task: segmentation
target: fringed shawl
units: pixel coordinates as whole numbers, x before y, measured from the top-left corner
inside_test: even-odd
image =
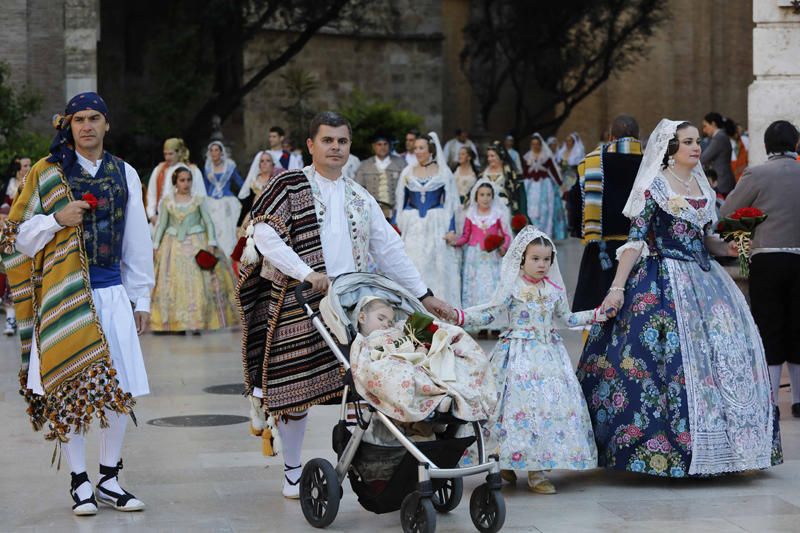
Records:
[[[32,259],[15,249],[16,236],[21,224],[38,214],[48,215],[57,212],[74,199],[59,164],[54,164],[42,159],[35,164],[26,177],[3,228],[1,250],[17,315],[22,346],[21,392],[29,404],[28,411],[36,431],[49,424],[47,439],[66,442],[69,431],[85,432],[93,417],[98,417],[103,428],[107,425],[105,409],[128,414],[135,403],[131,395],[121,390],[112,365],[108,346],[94,308],[89,281],[88,268],[82,226],[62,228]],[[28,363],[34,338],[36,342],[44,395],[40,396],[27,389]]]
[[[259,255],[259,261],[242,267],[237,292],[243,327],[242,352],[245,388],[249,394],[257,386],[263,390],[265,410],[274,416],[303,411],[313,405],[340,398],[342,386],[342,371],[337,361],[296,300],[294,290],[299,282],[285,275]],[[312,189],[304,173],[298,170],[286,172],[271,179],[250,213],[253,225],[263,222],[272,227],[283,240],[314,272],[325,273],[323,254]],[[305,297],[312,308],[317,311],[321,295],[308,290]]]
[[[626,137],[600,146],[586,156],[578,166],[579,181],[583,202],[582,219],[581,224],[583,244],[605,240],[627,240],[627,232],[614,233],[620,228],[613,228],[605,227],[603,214],[606,210],[603,197],[605,190],[606,158],[607,154],[621,154],[637,156],[642,156],[641,144],[637,139]],[[629,189],[623,192],[616,190],[609,191],[614,194],[621,195],[626,199],[630,193]],[[633,159],[633,165],[637,167],[641,157]],[[632,176],[636,177],[635,168]],[[621,210],[612,209],[618,211],[621,217]]]

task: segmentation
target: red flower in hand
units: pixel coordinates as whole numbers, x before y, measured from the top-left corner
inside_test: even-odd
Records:
[[[503,244],[504,240],[503,236],[497,235],[488,235],[485,239],[483,245],[483,249],[487,252],[491,252],[499,248]]]
[[[89,204],[91,210],[95,210],[97,208],[98,204],[98,199],[91,193],[86,193],[82,195],[81,199]]]
[[[731,214],[729,218],[736,220],[743,218],[755,218],[763,216],[763,213],[760,209],[752,207],[745,207],[737,210],[732,214]]]
[[[517,232],[524,228],[528,223],[527,217],[523,214],[517,214],[512,217],[511,224],[513,231]]]

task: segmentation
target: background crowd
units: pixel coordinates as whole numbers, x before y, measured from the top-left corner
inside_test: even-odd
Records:
[[[373,156],[361,161],[352,154],[344,168],[344,175],[354,179],[374,196],[402,236],[408,252],[432,289],[456,304],[471,305],[483,303],[490,294],[474,280],[495,278],[501,258],[510,243],[513,224],[531,223],[556,240],[580,236],[579,218],[580,198],[576,186],[579,166],[588,153],[579,132],[570,132],[562,139],[534,134],[521,140],[509,135],[481,147],[461,128],[441,147],[436,136],[411,129],[401,136],[386,132],[374,132],[371,141]],[[284,129],[276,125],[268,130],[264,149],[257,152],[249,164],[236,164],[223,140],[209,142],[204,159],[194,163],[182,138],[167,138],[163,144],[163,161],[154,167],[146,183],[145,204],[154,239],[157,280],[151,329],[157,332],[194,332],[234,326],[233,281],[242,247],[237,247],[250,208],[271,177],[284,171],[303,168],[309,158],[286,136]],[[702,163],[718,195],[717,210],[737,183],[748,164],[749,137],[740,124],[713,111],[702,119]],[[4,216],[33,158],[23,155],[12,160],[0,184],[4,195],[0,216]],[[5,335],[14,335],[17,321],[4,286]]]

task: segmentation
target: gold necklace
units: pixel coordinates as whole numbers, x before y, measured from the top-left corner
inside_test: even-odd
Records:
[[[672,169],[668,167],[667,169],[674,178],[686,188],[687,193],[691,193],[691,183],[694,177],[690,174],[689,178],[685,180],[679,177]]]

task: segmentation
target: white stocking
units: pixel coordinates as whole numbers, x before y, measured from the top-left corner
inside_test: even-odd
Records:
[[[128,419],[128,415],[106,410],[106,415],[110,426],[101,429],[100,451],[99,464],[109,467],[115,467],[120,459]],[[114,492],[123,493],[115,477],[103,483],[103,487]],[[102,476],[98,474],[98,483]]]
[[[790,380],[792,396],[792,404],[800,403],[800,364],[788,363],[789,376]]]
[[[307,421],[307,416],[303,416],[301,420],[295,420],[289,419],[285,421],[281,419],[278,425],[278,429],[282,444],[281,451],[284,456],[284,462],[286,467],[293,467],[301,465],[301,453]],[[303,469],[298,468],[284,472],[290,481],[295,482],[301,475]],[[289,416],[297,417],[307,413],[293,413]]]
[[[778,397],[781,377],[782,365],[769,365],[768,367],[771,385],[772,387],[773,403],[778,406]]]
[[[79,474],[86,471],[85,444],[85,437],[81,434],[73,433],[68,434],[69,441],[63,445],[62,450],[65,456],[71,471],[76,474]],[[78,488],[76,492],[80,500],[84,500],[90,497],[93,493],[93,489],[90,483],[83,483]]]
[[[9,319],[15,319],[16,317],[15,307],[12,305],[6,305],[5,308],[6,317]]]

